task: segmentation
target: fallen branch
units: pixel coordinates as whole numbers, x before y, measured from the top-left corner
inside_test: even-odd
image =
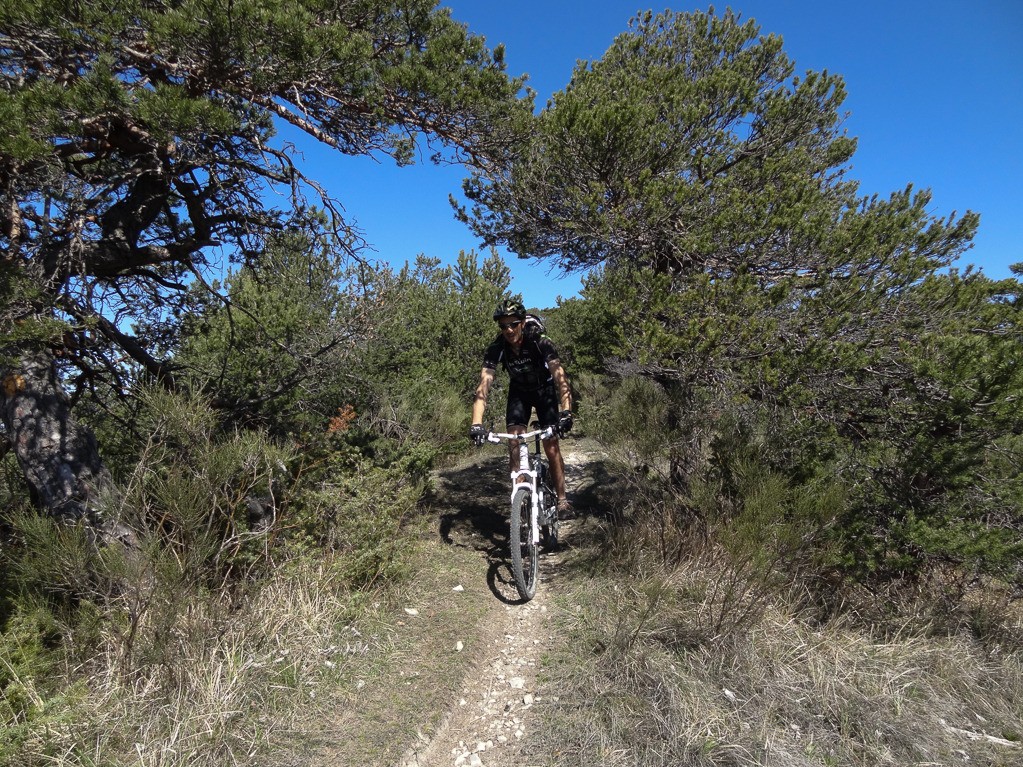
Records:
[[[1013,748],[1020,748],[1023,744],[998,737],[954,727],[946,723],[944,719],[939,719],[939,723],[950,733],[965,737],[972,741],[983,740],[993,744]]]

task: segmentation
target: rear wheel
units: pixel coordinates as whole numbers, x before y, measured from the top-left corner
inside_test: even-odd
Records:
[[[531,533],[531,512],[532,492],[529,487],[522,487],[515,491],[512,502],[509,541],[510,545],[512,570],[517,589],[522,599],[528,601],[535,595],[538,569],[538,548]]]
[[[559,525],[557,515],[557,497],[551,486],[549,472],[547,465],[543,460],[537,460],[537,472],[538,482],[541,492],[542,505],[540,509],[540,541],[543,548],[549,550],[557,549],[558,543]]]

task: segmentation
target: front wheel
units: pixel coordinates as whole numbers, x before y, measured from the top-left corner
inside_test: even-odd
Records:
[[[511,510],[509,543],[510,543],[512,569],[517,589],[522,599],[528,602],[535,594],[538,569],[538,550],[532,534],[531,510],[532,492],[528,486],[517,489],[513,497]]]

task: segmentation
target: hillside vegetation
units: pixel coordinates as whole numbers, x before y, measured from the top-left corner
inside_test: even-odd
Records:
[[[936,217],[925,189],[863,199],[848,172],[857,142],[841,130],[842,78],[826,72],[798,75],[780,40],[729,12],[642,14],[537,114],[502,57],[428,0],[327,5],[309,0],[84,4],[0,2],[0,107],[6,130],[0,138],[0,398],[0,765],[253,765],[330,763],[395,764],[411,743],[435,733],[473,659],[437,650],[485,636],[496,606],[484,589],[454,604],[450,584],[479,587],[480,552],[452,543],[451,520],[476,524],[505,500],[500,454],[467,471],[469,408],[496,302],[509,296],[509,270],[496,249],[390,266],[369,260],[343,209],[272,135],[281,119],[340,151],[412,161],[427,146],[468,169],[460,217],[486,244],[587,274],[580,295],[540,309],[574,387],[578,431],[592,443],[593,482],[549,600],[556,637],[541,670],[545,716],[520,744],[523,763],[749,765],[1020,764],[1023,702],[1023,436],[1020,281],[994,280],[960,262],[980,222],[977,213]],[[430,604],[430,621],[408,621],[411,600]],[[499,420],[504,406],[500,382],[487,417]]]

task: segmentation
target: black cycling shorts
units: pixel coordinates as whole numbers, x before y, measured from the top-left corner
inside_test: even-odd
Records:
[[[509,389],[506,413],[506,424],[509,429],[516,426],[528,427],[531,412],[535,408],[539,422],[542,427],[557,425],[559,418],[559,401],[553,381],[539,389],[531,389],[518,386],[513,382]]]

